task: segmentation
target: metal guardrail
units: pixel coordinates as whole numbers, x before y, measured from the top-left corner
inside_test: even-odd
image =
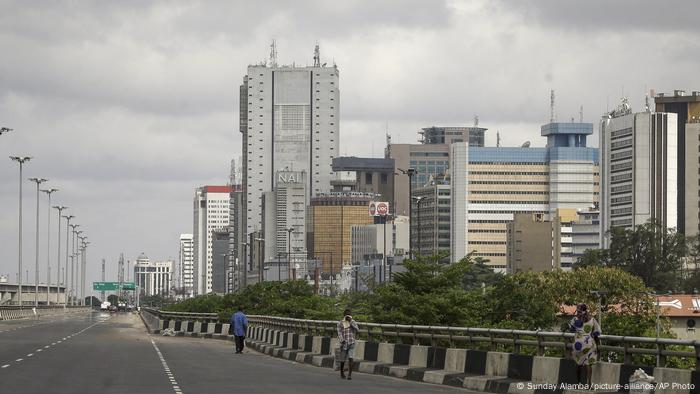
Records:
[[[556,350],[566,355],[571,350],[574,334],[562,332],[485,328],[409,325],[369,323],[358,322],[360,329],[360,337],[372,340],[387,341],[391,340],[402,341],[408,339],[414,344],[429,343],[435,347],[441,342],[453,347],[473,348],[481,346],[493,351],[497,350],[501,347],[510,347],[515,354],[521,353],[524,347],[535,348],[537,356],[545,356],[548,351]],[[700,371],[700,341],[650,337],[638,337],[607,335],[600,335],[601,343],[600,351],[610,356],[621,356],[623,364],[632,364],[634,355],[656,356],[656,367],[666,367],[669,357],[675,357],[689,361],[695,361],[695,369]],[[283,330],[302,334],[336,336],[337,321],[300,319],[280,317],[249,315],[248,320],[251,325],[259,325],[267,328]],[[182,319],[212,322],[220,321],[217,313],[197,313],[161,311],[149,308],[141,308],[163,319]]]

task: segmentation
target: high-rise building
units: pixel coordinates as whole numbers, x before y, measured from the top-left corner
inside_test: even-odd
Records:
[[[483,147],[469,147],[466,142],[452,144],[450,173],[451,191],[451,260],[457,261],[469,253],[489,260],[488,264],[499,270],[505,270],[507,265],[507,226],[518,213],[541,215],[544,220],[551,220],[559,215],[560,210],[588,209],[598,201],[598,150],[586,147],[586,137],[592,133],[592,123],[551,123],[543,126],[541,132],[549,140],[546,148],[531,148],[528,143],[519,148]]]
[[[134,265],[134,275],[135,283],[140,289],[141,293],[149,296],[158,295],[166,296],[170,295],[172,275],[173,261],[151,262],[146,255],[141,254],[137,259]]]
[[[696,235],[700,230],[699,225],[700,204],[698,162],[698,155],[700,148],[700,142],[698,138],[698,128],[700,128],[700,92],[694,90],[691,95],[682,90],[675,90],[673,95],[658,94],[655,98],[656,112],[673,113],[677,115],[677,148],[676,152],[678,173],[677,184],[677,225],[678,231],[688,236]]]
[[[404,216],[399,216],[393,219],[387,220],[386,225],[382,222],[378,224],[356,225],[352,227],[351,241],[352,245],[352,264],[356,265],[360,264],[367,265],[371,262],[379,261],[380,265],[383,258],[384,250],[386,244],[387,263],[399,264],[398,259],[402,260],[407,253],[408,249],[408,234],[409,230],[408,225],[408,218]]]
[[[421,129],[423,130],[419,133],[422,135],[421,143],[426,144],[443,144],[450,145],[453,143],[464,142],[468,142],[470,147],[485,147],[485,134],[486,128],[479,127],[477,122],[477,125],[469,127],[437,127],[435,126]]]
[[[194,263],[194,282],[197,295],[208,293],[212,291],[212,246],[213,238],[212,234],[214,230],[228,230],[230,217],[229,211],[231,186],[204,186],[196,189],[194,201],[194,222],[193,241]]]
[[[274,191],[264,193],[265,202],[264,209],[264,221],[265,255],[267,261],[275,260],[279,266],[283,261],[285,269],[288,278],[292,269],[297,264],[305,271],[306,258],[307,254],[306,245],[306,203],[307,199],[306,188],[306,171],[278,171]]]
[[[308,217],[307,236],[309,240],[308,250],[312,251],[309,256],[322,262],[322,273],[338,273],[342,267],[352,264],[352,226],[370,224],[374,222],[373,217],[369,215],[369,203],[375,199],[376,195],[354,192],[349,193],[330,193],[313,197],[309,209]]]
[[[349,157],[335,157],[332,162],[333,171],[337,174],[352,174],[352,182],[346,183],[344,177],[337,177],[332,183],[334,186],[334,191],[353,191],[367,193],[371,193],[379,195],[381,201],[390,202],[392,207],[394,200],[394,175],[395,171],[394,160],[390,158],[371,158]],[[335,188],[339,185],[342,185],[339,189]]]
[[[278,66],[273,60],[271,65],[250,65],[240,87],[240,130],[242,134],[243,158],[243,184],[246,195],[244,208],[247,234],[262,228],[263,193],[273,190],[275,185],[275,175],[280,171],[306,171],[306,192],[309,198],[316,194],[330,191],[333,175],[331,160],[338,155],[340,138],[339,133],[339,72],[337,67],[321,65],[317,47],[313,66],[304,67],[288,66]]]
[[[434,255],[442,252],[450,253],[451,188],[448,177],[435,180],[428,185],[413,190],[412,229],[412,233],[414,240],[413,245],[415,252],[425,255]]]
[[[600,128],[601,172],[601,186],[600,213],[601,235],[613,227],[631,228],[643,224],[651,219],[659,221],[665,227],[672,228],[677,226],[677,175],[677,115],[673,113],[648,112],[633,113],[624,99],[622,104],[614,111],[602,119]],[[602,237],[602,247],[608,247],[607,237]]]
[[[193,234],[180,234],[179,265],[178,285],[187,297],[192,297],[194,293],[194,265],[193,242]]]
[[[230,259],[228,258],[229,244],[229,229],[222,229],[212,231],[212,287],[211,291],[218,294],[224,294],[227,290],[227,271],[230,265]]]

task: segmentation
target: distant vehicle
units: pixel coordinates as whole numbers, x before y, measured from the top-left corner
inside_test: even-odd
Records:
[[[105,301],[106,302],[102,302],[100,308],[101,310],[105,311],[109,310],[110,305],[111,307],[111,302]]]
[[[117,307],[118,311],[122,312],[126,311],[127,308],[125,303],[121,302],[119,302]]]
[[[108,307],[108,311],[111,313],[114,313],[118,311],[116,306],[115,305],[111,305]]]

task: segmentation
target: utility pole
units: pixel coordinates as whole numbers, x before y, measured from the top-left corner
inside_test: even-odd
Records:
[[[21,310],[23,308],[22,295],[22,279],[21,275],[22,267],[22,223],[23,225],[22,216],[22,195],[23,189],[22,185],[23,175],[22,176],[24,163],[30,161],[32,157],[10,156],[10,160],[18,162],[19,166],[19,228],[18,233],[19,237],[18,246],[18,269],[17,273],[18,281],[18,303]]]

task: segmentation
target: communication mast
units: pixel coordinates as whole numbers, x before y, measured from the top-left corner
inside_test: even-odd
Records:
[[[314,53],[314,67],[320,67],[320,49],[318,41],[315,46]]]
[[[271,67],[277,67],[277,56],[276,41],[273,39],[270,46],[270,63]]]
[[[550,90],[550,123],[554,123],[556,121],[555,110],[555,94],[554,90]]]

